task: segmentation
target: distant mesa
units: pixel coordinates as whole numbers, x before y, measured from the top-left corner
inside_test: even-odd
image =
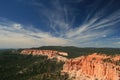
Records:
[[[21,54],[30,55],[30,54],[34,56],[37,55],[47,56],[49,60],[50,59],[54,59],[53,58],[57,59],[57,61],[66,61],[68,59],[64,56],[68,56],[68,53],[64,52],[60,52],[55,50],[39,50],[31,49],[28,49],[21,51],[20,55]]]

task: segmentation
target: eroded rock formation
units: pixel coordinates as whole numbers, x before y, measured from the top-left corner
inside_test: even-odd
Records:
[[[53,50],[37,50],[30,49],[26,50],[22,50],[20,54],[30,55],[29,54],[35,55],[39,55],[48,56],[49,59],[51,59],[55,58],[59,61],[65,61],[65,64],[63,66],[63,70],[60,72],[65,73],[67,73],[68,74],[70,79],[73,80],[120,80],[120,56],[110,56],[102,55],[95,53],[91,55],[78,57],[79,58],[68,59],[64,56],[68,56],[68,54],[64,52],[61,52]]]
[[[99,55],[95,53],[95,54],[90,55],[86,56],[82,56],[77,58],[67,60],[64,65],[63,68],[62,73],[67,73],[69,74],[69,78],[73,80],[120,80],[120,56],[114,56],[114,57],[103,55]]]
[[[67,59],[67,58],[63,56],[68,56],[68,54],[64,52],[60,52],[53,50],[37,50],[30,49],[26,50],[21,51],[20,55],[21,54],[23,54],[27,55],[32,54],[33,56],[36,55],[48,56],[48,59],[52,59],[55,58],[59,61],[66,61]]]

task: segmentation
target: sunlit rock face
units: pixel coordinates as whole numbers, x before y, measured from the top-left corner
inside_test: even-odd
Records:
[[[37,50],[30,49],[26,50],[21,51],[20,55],[21,54],[23,54],[27,55],[32,54],[33,56],[36,55],[48,56],[48,59],[52,59],[55,58],[59,61],[66,61],[67,59],[67,58],[63,56],[68,56],[68,54],[64,52],[60,52],[53,50]]]
[[[82,56],[77,58],[67,60],[64,65],[63,68],[62,73],[67,73],[69,74],[69,78],[73,80],[120,80],[120,56],[116,56],[114,57],[103,55],[99,55],[95,53],[95,54],[90,55],[86,56]]]
[[[58,54],[64,56],[68,56],[68,53],[62,52],[58,52]]]

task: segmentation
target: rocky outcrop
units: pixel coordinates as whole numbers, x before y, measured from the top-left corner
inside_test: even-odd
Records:
[[[33,56],[36,55],[48,56],[48,59],[52,59],[55,58],[59,61],[66,61],[67,59],[67,58],[63,56],[68,56],[68,54],[64,52],[60,52],[53,50],[36,50],[32,49],[28,49],[26,50],[21,51],[20,55],[21,54],[23,54],[27,55],[32,54]]]
[[[65,63],[63,67],[62,73],[66,73],[68,74],[70,79],[75,80],[120,80],[120,56],[115,56],[113,57],[104,55],[100,55],[95,53],[95,54],[90,55],[86,56],[82,56],[77,58],[67,60]]]
[[[55,50],[41,50],[27,49],[29,50],[24,50],[19,54],[23,54],[27,55],[32,54],[33,56],[35,55],[39,55],[48,56],[48,59],[52,59],[55,58],[59,61],[63,61],[66,63],[63,66],[63,70],[61,72],[66,74],[66,72],[69,76],[69,79],[74,80],[120,80],[120,56],[111,56],[101,55],[96,53],[86,56],[82,56],[77,58],[69,59],[68,59],[64,56],[68,56],[68,54],[64,52],[60,52]]]
[[[58,54],[64,56],[68,56],[68,53],[62,52],[58,52]]]

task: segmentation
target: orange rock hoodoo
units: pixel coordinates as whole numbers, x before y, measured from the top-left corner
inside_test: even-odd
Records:
[[[27,55],[32,54],[33,56],[36,55],[48,56],[48,59],[52,59],[55,58],[59,61],[66,61],[67,59],[68,58],[62,56],[68,56],[68,54],[64,52],[60,52],[53,50],[37,50],[30,49],[26,50],[21,51],[20,55],[21,54],[23,54]]]
[[[84,56],[72,59],[67,60],[64,65],[63,68],[62,72],[64,73],[68,73],[69,74],[69,78],[73,80],[120,80],[120,64],[117,64],[117,60],[118,61],[120,62],[120,56],[114,57],[104,55],[92,54],[93,55]]]

